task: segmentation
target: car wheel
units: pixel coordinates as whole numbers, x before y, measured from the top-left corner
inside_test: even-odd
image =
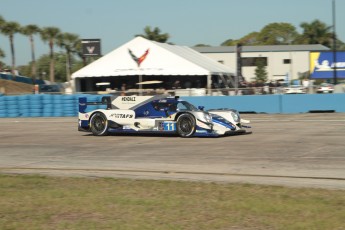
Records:
[[[108,121],[106,117],[103,113],[99,112],[97,112],[91,117],[90,124],[90,128],[94,136],[104,136],[108,134]]]
[[[182,137],[190,137],[195,133],[196,129],[196,122],[194,116],[190,114],[186,113],[181,115],[180,115],[177,120],[177,133]]]

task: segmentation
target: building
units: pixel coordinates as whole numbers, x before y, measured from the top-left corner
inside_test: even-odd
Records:
[[[305,74],[309,74],[310,68],[310,52],[317,52],[330,51],[330,48],[317,44],[315,45],[280,45],[258,46],[243,46],[241,54],[242,74],[246,81],[252,81],[255,77],[256,62],[258,59],[262,59],[266,65],[266,70],[268,74],[268,81],[285,80],[288,76],[290,80],[298,79]],[[221,63],[234,69],[237,69],[237,57],[236,46],[221,46],[217,47],[192,47],[197,51]]]

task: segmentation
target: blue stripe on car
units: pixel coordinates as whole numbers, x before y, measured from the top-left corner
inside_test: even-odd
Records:
[[[230,130],[234,130],[236,129],[235,125],[234,125],[230,122],[226,120],[222,117],[214,114],[212,114],[212,122],[219,124],[226,127],[227,128],[232,129]]]

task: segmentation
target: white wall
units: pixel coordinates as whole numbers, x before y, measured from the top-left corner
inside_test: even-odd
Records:
[[[291,79],[298,79],[300,74],[309,71],[309,51],[293,51],[289,52],[286,51],[282,52],[255,52],[241,53],[242,57],[268,57],[268,64],[266,68],[268,75],[268,79],[271,80],[284,79],[287,73],[289,73]],[[202,53],[205,55],[217,61],[222,61],[224,65],[226,65],[234,69],[237,69],[236,53]],[[242,67],[242,74],[246,79],[247,81],[251,81],[255,76],[255,72],[256,66],[252,67]],[[291,64],[284,64],[284,59],[291,59]]]

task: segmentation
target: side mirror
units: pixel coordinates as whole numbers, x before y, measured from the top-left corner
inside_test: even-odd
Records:
[[[204,111],[204,108],[206,107],[202,106],[198,106],[198,109],[202,111]]]

